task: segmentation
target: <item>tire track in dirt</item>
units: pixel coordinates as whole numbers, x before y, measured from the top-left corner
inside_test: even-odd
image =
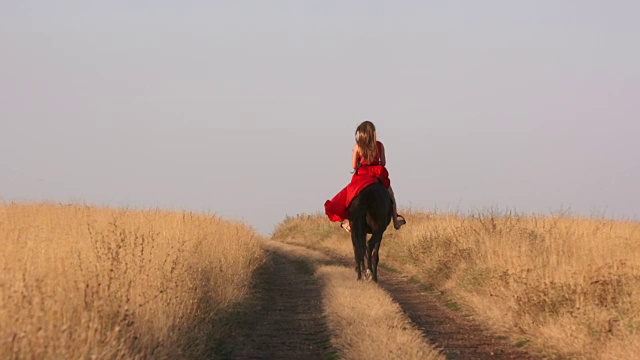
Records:
[[[521,359],[526,360],[538,358],[521,349],[514,346],[503,337],[494,334],[474,320],[448,308],[437,300],[428,292],[421,289],[419,285],[411,282],[407,277],[390,272],[379,266],[378,271],[379,280],[378,285],[385,289],[400,306],[409,318],[423,333],[426,339],[440,349],[447,359]],[[344,266],[355,268],[354,260],[350,257],[340,256],[337,260]],[[381,265],[383,262],[383,253],[381,253]],[[354,281],[356,281],[355,269],[354,271]]]
[[[335,357],[335,353],[330,344],[330,335],[323,316],[321,285],[313,275],[313,269],[303,260],[274,249],[267,248],[268,262],[257,272],[255,280],[255,305],[250,313],[244,314],[243,318],[230,336],[230,340],[226,345],[226,357],[230,359],[329,359]]]
[[[422,331],[424,335],[432,343],[439,347],[448,359],[537,359],[525,351],[514,346],[501,337],[495,335],[472,319],[464,316],[458,312],[449,309],[438,301],[430,294],[401,276],[379,269],[379,285],[391,294],[393,299],[400,305],[407,315]]]

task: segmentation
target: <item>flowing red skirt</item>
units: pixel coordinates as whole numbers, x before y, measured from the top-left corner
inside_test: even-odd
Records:
[[[388,189],[390,184],[388,173],[385,167],[381,165],[374,166],[366,166],[360,167],[352,177],[351,182],[330,200],[327,200],[324,205],[326,214],[331,221],[339,222],[347,218],[348,214],[348,208],[351,202],[359,193],[362,190],[368,186],[379,181]]]

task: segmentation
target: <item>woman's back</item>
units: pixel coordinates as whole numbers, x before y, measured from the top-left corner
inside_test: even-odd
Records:
[[[382,144],[380,141],[376,141],[376,146],[377,150],[371,162],[367,162],[365,159],[364,155],[360,152],[359,161],[360,165],[379,165],[381,162],[381,154],[383,153],[383,149]]]

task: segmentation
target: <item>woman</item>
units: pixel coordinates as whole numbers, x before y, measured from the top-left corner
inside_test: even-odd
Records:
[[[377,140],[376,130],[374,124],[369,121],[364,121],[357,128],[355,134],[355,143],[352,155],[352,166],[354,173],[351,183],[331,200],[325,203],[325,211],[332,221],[341,221],[341,225],[345,230],[350,231],[350,225],[346,215],[348,205],[361,189],[372,183],[372,179],[378,179],[389,191],[392,202],[392,217],[395,229],[398,230],[403,225],[407,223],[402,216],[397,214],[396,202],[394,194],[390,184],[389,175],[386,167],[386,160],[384,144]]]

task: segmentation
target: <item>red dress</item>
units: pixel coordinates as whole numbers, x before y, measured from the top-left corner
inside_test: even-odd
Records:
[[[348,212],[348,207],[353,199],[358,195],[360,191],[369,185],[379,181],[388,189],[390,185],[389,175],[384,165],[380,164],[380,155],[382,152],[382,143],[377,141],[377,156],[371,163],[367,163],[360,155],[360,167],[355,171],[350,183],[330,200],[325,201],[325,212],[331,221],[341,221],[347,218]]]

